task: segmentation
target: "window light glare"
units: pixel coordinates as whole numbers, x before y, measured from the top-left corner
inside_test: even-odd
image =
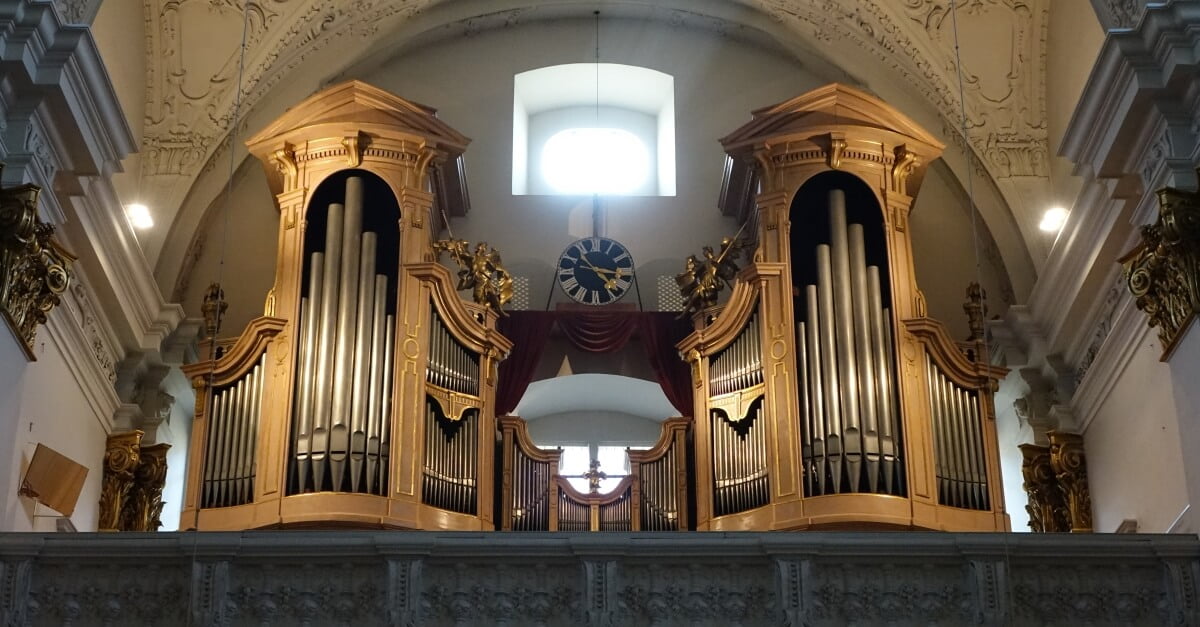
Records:
[[[1060,230],[1064,224],[1068,216],[1068,212],[1065,208],[1059,207],[1054,207],[1046,211],[1039,225],[1040,230],[1047,232],[1056,232]]]
[[[139,203],[135,203],[126,206],[126,212],[131,224],[134,228],[142,230],[151,228],[155,224],[147,206]]]
[[[546,182],[560,194],[631,194],[643,186],[649,174],[650,160],[648,152],[642,141],[631,132],[616,128],[571,128],[559,132],[550,137],[543,146],[541,170]]]

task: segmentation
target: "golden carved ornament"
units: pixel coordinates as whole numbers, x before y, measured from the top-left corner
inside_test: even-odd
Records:
[[[220,330],[223,317],[228,307],[228,303],[224,299],[224,293],[219,283],[214,282],[210,284],[204,296],[201,308],[204,317],[206,338],[215,339]]]
[[[27,356],[33,360],[37,326],[46,323],[49,312],[60,303],[60,295],[68,289],[71,280],[70,267],[76,259],[53,239],[54,226],[39,221],[37,209],[40,188],[33,185],[23,185],[0,190],[0,311],[20,341]]]
[[[1141,240],[1137,246],[1121,258],[1128,286],[1138,308],[1144,312],[1149,326],[1156,329],[1164,348],[1163,360],[1167,359],[1181,336],[1200,309],[1200,194],[1167,187],[1158,191],[1159,215],[1157,222],[1141,227]]]
[[[1019,447],[1023,456],[1022,473],[1024,480],[1023,486],[1028,498],[1026,509],[1030,517],[1029,524],[1033,532],[1057,532],[1070,530],[1070,519],[1057,478],[1052,466],[1050,448],[1031,444],[1023,444]]]
[[[107,439],[106,444],[98,526],[99,531],[116,531],[120,529],[122,511],[134,484],[134,475],[140,459],[140,441],[144,434],[141,430],[111,434]]]
[[[1092,515],[1090,493],[1082,435],[1055,431],[1049,431],[1048,435],[1051,445],[1051,464],[1061,490],[1069,515],[1070,531],[1075,533],[1092,531]]]
[[[966,291],[967,300],[963,303],[963,310],[968,318],[968,326],[971,333],[966,342],[978,342],[984,340],[985,319],[988,312],[986,304],[986,291],[976,282],[971,282]]]
[[[161,528],[162,497],[167,471],[166,455],[171,445],[165,443],[142,447],[139,451],[137,467],[134,472],[133,484],[123,507],[119,529],[123,531],[154,532]]]
[[[471,253],[469,243],[460,239],[447,239],[433,242],[433,250],[439,262],[443,253],[449,253],[450,257],[459,265],[457,291],[471,289],[474,302],[487,307],[503,317],[507,315],[502,308],[513,298],[513,278],[502,266],[502,260],[498,251],[492,248],[485,242],[479,242]]]
[[[719,252],[715,252],[711,246],[703,246],[703,260],[691,254],[685,261],[685,270],[675,277],[685,306],[680,318],[693,314],[712,306],[717,303],[719,293],[733,280],[739,269],[737,262],[738,258],[750,245],[750,241],[738,240],[738,236],[723,238]]]

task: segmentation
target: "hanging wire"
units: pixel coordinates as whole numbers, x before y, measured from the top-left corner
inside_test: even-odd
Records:
[[[219,252],[216,284],[220,290],[220,299],[217,304],[218,309],[216,327],[219,333],[220,321],[223,314],[220,310],[223,300],[223,289],[219,287],[223,278],[226,257],[228,234],[232,201],[232,188],[237,156],[236,145],[242,99],[242,90],[249,23],[249,7],[251,0],[245,0],[242,5],[243,19],[239,53],[237,78],[234,84],[234,99],[229,137],[229,164],[223,213],[223,221]],[[215,331],[209,339],[209,365],[207,393],[211,392],[214,378],[216,357],[217,336]],[[192,575],[196,577],[198,541],[198,520],[196,520],[192,532]],[[188,594],[187,625],[196,625],[195,605],[196,601],[194,594]],[[193,462],[200,463],[201,459]],[[198,508],[202,505],[197,503]]]
[[[987,311],[987,296],[983,287],[978,224],[978,209],[976,205],[972,173],[974,165],[973,153],[968,134],[968,124],[965,103],[965,94],[957,18],[957,0],[950,0],[950,7],[954,40],[955,63],[956,67],[960,102],[960,117],[962,137],[966,145],[965,153],[967,162],[966,176],[968,197],[971,213],[971,225],[976,267],[976,281],[980,287],[982,313]],[[990,364],[990,339],[986,330],[986,317],[984,321],[985,326],[980,345],[984,353],[977,358],[984,364]],[[1011,568],[1010,547],[1007,534],[1004,538],[1004,562],[1006,568]],[[1015,599],[1012,586],[1007,586],[1008,599],[1007,608],[1015,608]],[[1011,620],[1011,616],[1005,618]]]
[[[965,146],[967,165],[965,176],[971,220],[972,240],[975,257],[975,266],[976,282],[980,285],[981,303],[984,312],[987,308],[987,296],[983,287],[980,239],[978,225],[978,208],[976,203],[973,180],[974,156],[968,132],[968,121],[966,112],[964,81],[960,49],[957,16],[957,0],[950,0],[950,8],[954,41],[954,48],[960,104],[960,116],[961,132]],[[988,335],[985,328],[982,339],[984,352],[980,359],[985,363],[990,363],[990,349]]]

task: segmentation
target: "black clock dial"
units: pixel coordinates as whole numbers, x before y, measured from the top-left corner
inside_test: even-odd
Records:
[[[599,237],[581,239],[569,245],[560,257],[557,267],[557,281],[566,294],[575,301],[590,305],[605,305],[616,301],[625,295],[632,285],[634,269],[633,261],[628,251],[619,243],[611,239]]]

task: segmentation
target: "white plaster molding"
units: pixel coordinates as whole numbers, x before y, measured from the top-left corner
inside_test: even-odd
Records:
[[[106,433],[111,433],[114,425],[114,412],[120,403],[110,378],[93,356],[93,350],[88,336],[65,310],[58,308],[50,313],[44,329],[70,370],[74,379],[92,411],[92,416]],[[53,393],[53,389],[46,389],[44,393]]]
[[[1084,377],[1079,382],[1072,400],[1081,433],[1085,434],[1110,394],[1117,380],[1122,376],[1139,344],[1151,330],[1145,323],[1143,314],[1135,308],[1132,297],[1125,293],[1113,317],[1112,327]]]

